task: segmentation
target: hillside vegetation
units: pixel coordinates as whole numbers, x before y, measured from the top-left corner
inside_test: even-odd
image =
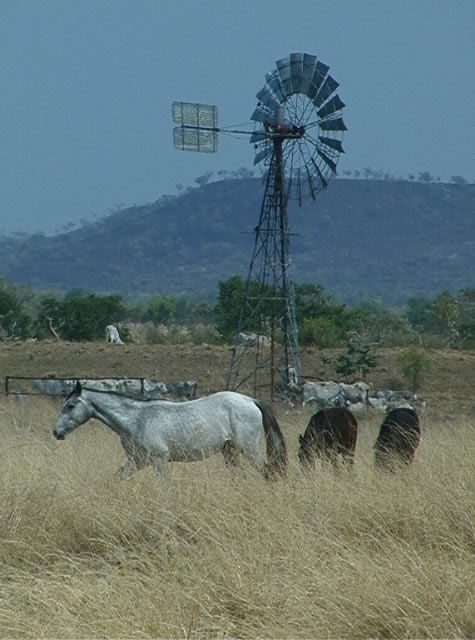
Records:
[[[180,197],[165,196],[155,203],[123,209],[78,229],[50,237],[39,234],[22,238],[11,236],[0,238],[0,274],[16,283],[28,283],[37,289],[69,290],[76,287],[103,293],[112,292],[136,297],[153,294],[182,294],[194,299],[209,300],[215,298],[219,281],[237,274],[246,277],[254,241],[253,230],[258,219],[264,187],[258,178],[246,178],[213,182],[183,193]],[[445,290],[453,292],[473,285],[475,266],[475,184],[427,184],[404,181],[339,179],[332,182],[328,190],[318,195],[316,202],[305,201],[300,209],[295,201],[289,205],[293,278],[296,282],[320,284],[352,305],[370,297],[389,305],[404,305],[409,296],[433,295]]]

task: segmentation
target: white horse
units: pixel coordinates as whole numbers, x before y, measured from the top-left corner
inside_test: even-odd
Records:
[[[106,342],[109,342],[113,344],[124,344],[120,337],[119,332],[116,326],[114,325],[107,325],[105,330]]]
[[[223,453],[226,464],[237,464],[237,453],[241,452],[257,470],[266,477],[277,472],[284,475],[287,464],[287,453],[284,437],[270,408],[259,401],[235,392],[225,391],[184,403],[177,403],[160,400],[148,401],[130,399],[115,393],[86,389],[78,382],[66,400],[52,434],[59,440],[90,419],[97,418],[118,434],[127,457],[126,463],[119,471],[121,478],[128,478],[136,471],[151,463],[158,472],[166,470],[170,461],[197,461],[219,452]],[[260,451],[260,442],[264,434],[266,441],[267,465]]]

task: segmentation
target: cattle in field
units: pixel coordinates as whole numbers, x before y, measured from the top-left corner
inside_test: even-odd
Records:
[[[343,461],[353,462],[356,444],[358,427],[356,419],[350,410],[344,407],[333,407],[320,410],[311,417],[304,435],[299,436],[300,449],[298,454],[300,462],[304,465],[312,465],[316,456],[321,459],[330,461],[335,465],[340,454]]]
[[[378,436],[374,445],[375,459],[376,468],[393,471],[398,464],[410,464],[413,460],[421,438],[421,431],[419,417],[414,409],[406,407],[402,407],[389,411],[386,415],[381,425]]]
[[[107,325],[105,330],[106,342],[113,344],[119,344],[123,345],[124,344],[120,337],[119,332],[116,326],[111,324],[112,325]]]

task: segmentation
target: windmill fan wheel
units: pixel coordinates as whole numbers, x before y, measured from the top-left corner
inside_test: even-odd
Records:
[[[310,54],[292,53],[288,57],[278,60],[274,72],[266,74],[266,84],[257,94],[258,104],[250,119],[256,123],[250,141],[254,144],[256,153],[254,163],[266,171],[272,161],[276,143],[282,144],[282,154],[285,171],[287,197],[301,201],[305,196],[314,198],[320,190],[327,187],[328,181],[336,173],[339,154],[343,153],[342,138],[346,129],[341,112],[345,105],[336,92],[339,83],[328,73],[329,67]]]

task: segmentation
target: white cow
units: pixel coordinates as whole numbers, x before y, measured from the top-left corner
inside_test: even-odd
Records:
[[[120,337],[119,332],[116,326],[111,324],[112,325],[107,325],[105,330],[106,342],[113,344],[124,344]]]

